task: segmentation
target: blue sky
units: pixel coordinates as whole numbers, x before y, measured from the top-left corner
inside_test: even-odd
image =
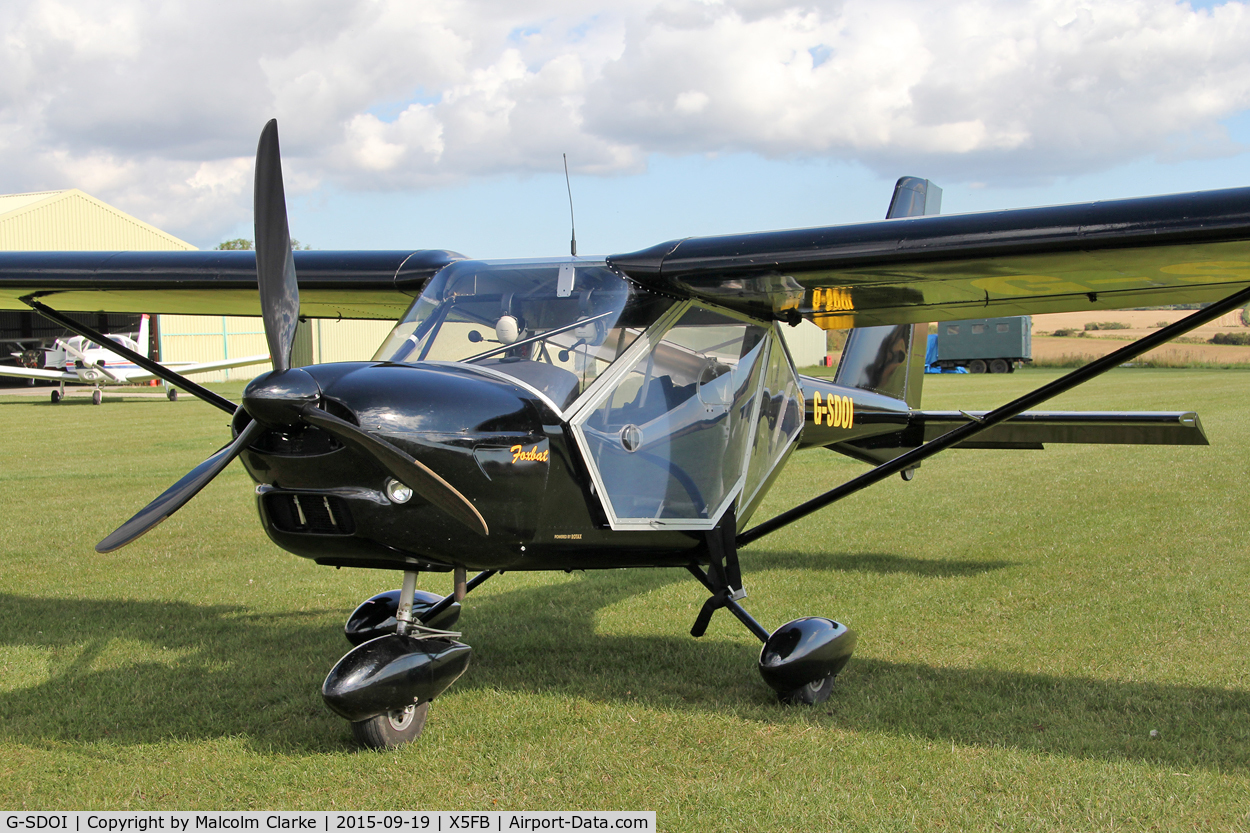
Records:
[[[714,157],[652,157],[645,173],[615,177],[571,176],[579,254],[598,255],[631,251],[680,237],[860,222],[884,217],[896,178],[883,177],[854,162],[830,160],[792,162],[768,160],[757,155],[737,154]],[[563,174],[493,177],[468,184],[413,193],[353,192],[328,187],[290,202],[292,234],[321,248],[449,248],[477,258],[534,257],[568,254],[569,207]],[[1250,150],[1230,157],[1162,162],[1143,157],[1100,172],[1064,177],[1043,184],[970,186],[967,182],[946,183],[932,177],[943,189],[943,213],[968,212],[1245,186],[1250,185]],[[926,170],[902,166],[898,175],[926,176]],[[1232,133],[1250,149],[1250,128]],[[236,226],[234,236],[253,236],[246,222]]]
[[[250,238],[251,153],[265,119],[280,119],[293,236],[317,248],[450,248],[477,257],[527,257],[567,253],[570,220],[560,154],[568,153],[581,254],[629,251],[678,237],[873,220],[883,215],[896,177],[922,175],[942,185],[947,213],[1250,185],[1250,17],[1244,4],[1163,0],[946,0],[422,0],[307,0],[294,17],[283,3],[224,0],[213,8],[189,2],[14,0],[0,8],[0,146],[7,162],[3,193],[77,187],[204,248],[236,235]]]

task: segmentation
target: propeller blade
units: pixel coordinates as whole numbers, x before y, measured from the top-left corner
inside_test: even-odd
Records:
[[[489,536],[488,525],[476,508],[466,497],[432,470],[392,444],[363,430],[355,425],[309,405],[300,411],[301,419],[332,434],[347,445],[374,458],[397,479],[432,504],[443,510],[470,529],[484,536]]]
[[[299,293],[288,225],[276,118],[268,122],[262,132],[258,145],[255,170],[254,211],[257,274],[266,336],[275,371],[281,372],[289,368],[299,313]]]
[[[109,553],[129,544],[162,522],[190,500],[234,459],[264,428],[257,422],[251,420],[232,443],[218,451],[195,468],[120,527],[96,545],[96,552]]]

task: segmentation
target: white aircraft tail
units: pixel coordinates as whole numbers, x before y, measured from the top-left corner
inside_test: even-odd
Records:
[[[139,349],[138,351],[145,357],[150,357],[150,331],[149,326],[151,317],[147,314],[142,314],[140,328],[136,339]]]

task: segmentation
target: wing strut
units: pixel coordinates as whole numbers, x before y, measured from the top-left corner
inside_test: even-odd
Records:
[[[156,376],[233,415],[238,408],[233,402],[142,355],[125,347],[102,334],[65,316],[28,296],[20,299],[44,317],[77,334],[83,336],[113,352],[121,355]]]
[[[931,441],[842,484],[827,492],[737,535],[737,545],[741,547],[879,481],[917,465],[924,460],[1060,394],[1224,314],[1250,301],[1250,288],[1246,288],[1184,318],[1154,333],[1150,334],[979,417],[970,417],[969,421]]]

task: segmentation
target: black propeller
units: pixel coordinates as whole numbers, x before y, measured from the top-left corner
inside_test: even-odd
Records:
[[[256,238],[256,265],[265,332],[276,374],[288,370],[298,321],[299,293],[287,218],[276,118],[268,122],[262,131],[257,150],[254,191],[254,222]]]
[[[243,448],[257,437],[264,428],[254,421],[249,423],[233,442],[221,449],[191,471],[120,527],[96,545],[96,551],[102,553],[112,552],[132,542],[163,521],[189,501],[234,459]]]
[[[276,120],[269,121],[262,132],[257,151],[254,194],[257,273],[264,325],[275,370],[252,381],[244,392],[243,408],[252,419],[233,441],[203,462],[97,545],[97,552],[108,553],[133,542],[187,503],[267,428],[307,423],[333,435],[349,447],[376,460],[392,476],[478,534],[489,535],[487,523],[471,502],[440,476],[396,446],[317,407],[321,397],[320,387],[311,375],[290,365],[299,312],[299,293],[288,227]]]

